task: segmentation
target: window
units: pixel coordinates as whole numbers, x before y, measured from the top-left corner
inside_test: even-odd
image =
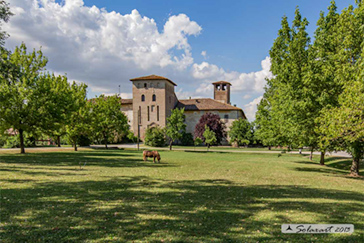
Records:
[[[153,104],[151,107],[151,112],[153,112],[155,107]]]
[[[216,86],[217,91],[218,90],[220,90],[220,85],[218,83]]]
[[[139,124],[141,124],[141,106],[139,106],[138,115],[139,120]]]
[[[169,96],[169,103],[171,103],[171,96]]]
[[[141,101],[144,102],[145,100],[145,95],[142,95],[141,97]]]
[[[226,90],[226,84],[223,84],[222,86],[222,90]]]
[[[226,115],[224,115],[225,122],[228,122],[229,116],[227,113]]]
[[[157,95],[153,94],[152,99],[152,101],[156,101],[156,96]]]
[[[144,88],[147,88],[147,83],[144,83]]]
[[[159,106],[157,106],[157,121],[159,121]]]
[[[147,118],[149,122],[150,120],[150,108],[148,105],[147,110]]]

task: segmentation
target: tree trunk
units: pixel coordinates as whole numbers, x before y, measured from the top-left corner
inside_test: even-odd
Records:
[[[208,143],[207,147],[207,151],[209,151],[210,145]]]
[[[172,146],[173,140],[171,140],[169,146],[169,150],[172,150]]]
[[[60,136],[57,136],[57,141],[58,147],[61,147],[61,143]]]
[[[107,142],[107,137],[108,136],[104,135],[105,149],[108,149]]]
[[[20,146],[21,155],[22,154],[26,153],[25,152],[24,143],[24,137],[23,130],[21,129],[19,129]]]
[[[359,176],[359,166],[360,158],[358,157],[353,157],[353,159],[351,169],[351,175],[355,176]]]
[[[325,165],[325,151],[321,151],[320,160],[320,165]]]
[[[77,151],[77,145],[78,144],[74,143],[74,151]]]
[[[311,148],[310,157],[309,158],[312,162],[313,158],[313,148]]]

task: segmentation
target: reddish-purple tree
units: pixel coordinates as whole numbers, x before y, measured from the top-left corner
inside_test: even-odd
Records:
[[[194,138],[200,137],[204,142],[206,138],[202,137],[205,130],[205,125],[206,125],[214,132],[217,139],[217,144],[221,144],[221,142],[225,137],[226,139],[226,130],[225,132],[226,127],[224,123],[221,120],[219,115],[217,114],[207,113],[202,116],[197,124],[196,123],[194,134]]]

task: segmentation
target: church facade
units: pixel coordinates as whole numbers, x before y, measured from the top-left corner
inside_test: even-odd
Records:
[[[158,126],[165,127],[167,118],[171,115],[171,111],[176,108],[185,109],[186,121],[186,132],[193,134],[195,127],[202,115],[208,112],[218,114],[225,124],[228,130],[234,120],[241,118],[247,119],[242,109],[230,104],[230,95],[231,83],[224,81],[213,82],[214,88],[214,98],[201,98],[179,99],[175,93],[175,83],[167,78],[161,76],[151,75],[130,79],[132,86],[132,99],[121,99],[121,110],[127,115],[129,124],[135,135],[137,135],[139,125],[140,135],[143,139],[147,128],[154,126]]]

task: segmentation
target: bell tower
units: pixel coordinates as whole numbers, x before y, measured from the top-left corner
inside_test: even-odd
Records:
[[[223,103],[230,104],[230,87],[232,86],[231,83],[224,81],[213,82],[214,88],[214,100],[216,100]]]

